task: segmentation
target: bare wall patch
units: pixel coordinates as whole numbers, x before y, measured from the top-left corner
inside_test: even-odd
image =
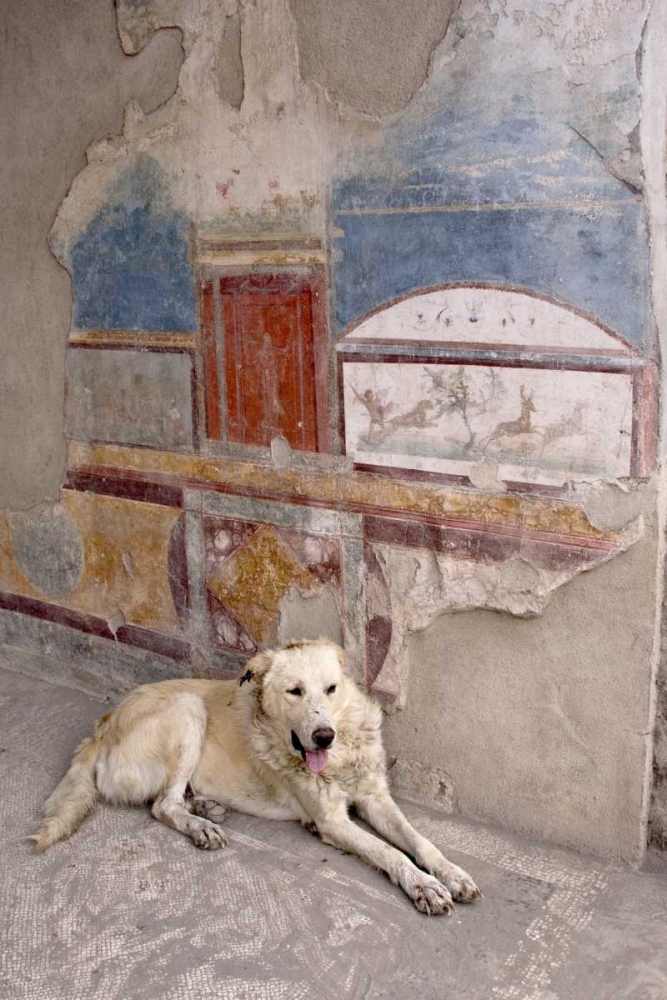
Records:
[[[386,115],[405,107],[427,77],[431,54],[444,36],[452,14],[458,8],[459,0],[416,0],[412,4],[397,3],[393,0],[336,0],[290,0],[292,12],[296,22],[301,74],[305,80],[311,80],[324,87],[333,99],[371,116]]]

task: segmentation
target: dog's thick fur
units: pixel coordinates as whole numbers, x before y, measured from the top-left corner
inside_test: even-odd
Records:
[[[471,901],[480,894],[470,875],[450,862],[409,824],[389,795],[381,733],[381,711],[346,674],[344,652],[326,640],[300,642],[255,656],[239,681],[173,680],[139,687],[112,712],[99,719],[95,732],[78,747],[69,771],[45,804],[41,826],[34,836],[37,852],[74,833],[99,796],[112,803],[142,804],[152,801],[152,816],[191,838],[200,848],[215,849],[227,844],[220,824],[228,808],[275,820],[298,820],[316,830],[324,841],[357,855],[399,884],[422,913],[450,913],[454,900]],[[386,840],[379,839],[351,821],[348,814],[350,806]]]

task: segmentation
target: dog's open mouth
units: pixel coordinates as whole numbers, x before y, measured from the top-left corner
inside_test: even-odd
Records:
[[[319,773],[324,770],[328,762],[329,753],[327,749],[306,750],[303,746],[296,733],[292,729],[291,734],[292,744],[295,750],[301,754],[309,770],[314,773]]]

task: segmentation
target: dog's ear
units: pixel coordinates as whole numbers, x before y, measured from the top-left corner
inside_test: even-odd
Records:
[[[273,655],[272,651],[263,651],[254,656],[248,663],[239,680],[240,687],[247,682],[255,682],[260,679],[266,674],[273,662]]]

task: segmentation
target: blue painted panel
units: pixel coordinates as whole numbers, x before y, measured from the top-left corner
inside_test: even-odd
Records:
[[[189,220],[185,214],[172,209],[165,184],[156,161],[144,160],[134,169],[123,174],[111,193],[110,200],[92,219],[77,241],[72,252],[74,295],[74,325],[83,329],[141,329],[157,331],[194,331],[196,327],[195,291],[189,241]]]
[[[338,329],[342,329],[371,309],[401,294],[433,284],[476,281],[516,285],[544,293],[584,310],[634,343],[650,339],[648,245],[642,198],[607,170],[599,154],[573,129],[558,119],[521,115],[491,94],[486,106],[470,113],[463,91],[447,96],[454,106],[432,109],[421,118],[414,110],[387,126],[383,142],[376,148],[346,153],[331,194],[334,225],[345,234],[335,245],[334,275]],[[527,104],[519,93],[515,106]],[[612,103],[623,95],[608,95]]]
[[[334,224],[345,233],[336,243],[335,292],[337,324],[340,331],[373,308],[404,293],[434,284],[475,281],[517,285],[538,291],[582,309],[636,344],[649,335],[649,294],[644,211],[639,202],[606,207],[596,206],[595,213],[555,209],[496,210],[353,215],[336,215]]]
[[[441,112],[422,123],[412,123],[389,131],[382,146],[365,154],[354,174],[339,177],[334,187],[332,200],[336,210],[486,204],[504,202],[548,204],[585,200],[625,200],[639,203],[641,199],[605,170],[598,155],[576,132],[562,124],[514,117],[499,121],[491,121],[483,128],[467,119],[458,120],[450,113]]]

